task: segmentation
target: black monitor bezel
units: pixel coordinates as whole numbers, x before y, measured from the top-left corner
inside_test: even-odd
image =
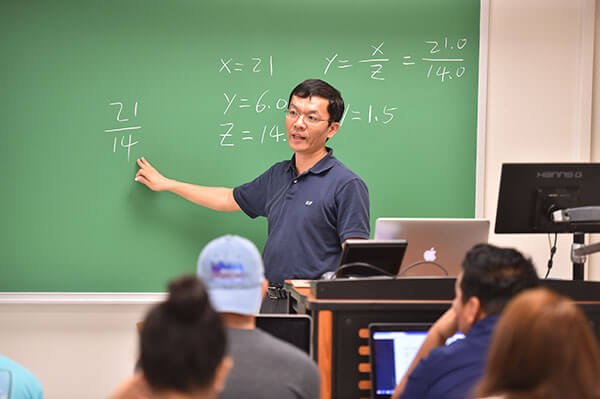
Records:
[[[294,314],[256,314],[256,327],[268,333],[273,336],[294,346],[311,357],[313,353],[313,343],[312,339],[313,331],[312,317],[308,315]],[[291,332],[289,333],[282,331],[282,328],[287,331]]]
[[[365,267],[358,267],[348,268],[349,264],[359,263],[363,263],[374,266],[387,272],[389,276],[397,276],[407,247],[407,240],[370,240],[352,239],[345,242],[340,259],[338,270],[338,277],[342,277],[350,275],[357,277],[361,276],[365,277],[383,275],[376,270]],[[386,259],[381,263],[382,257]]]
[[[557,223],[551,220],[550,214],[553,210],[576,207],[591,206],[600,206],[600,163],[506,163],[502,166],[494,232],[498,234],[513,233],[600,233],[600,223]]]

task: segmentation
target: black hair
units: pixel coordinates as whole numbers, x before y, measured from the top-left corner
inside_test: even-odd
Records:
[[[296,86],[290,94],[288,104],[290,104],[293,96],[296,96],[301,98],[314,97],[312,96],[323,98],[329,101],[327,109],[329,115],[329,125],[332,122],[339,122],[343,116],[344,108],[344,102],[339,91],[323,80],[315,79],[308,79]]]
[[[532,262],[515,249],[497,247],[487,244],[480,244],[473,247],[466,255],[462,265],[463,274],[460,286],[462,293],[463,303],[472,297],[478,298],[482,308],[488,315],[500,313],[513,296],[528,288],[536,287],[540,282]]]
[[[168,288],[169,294],[167,300],[155,306],[148,314],[143,325],[140,342],[140,364],[148,383],[153,390],[160,391],[172,390],[184,393],[191,393],[209,387],[215,376],[216,370],[225,355],[226,347],[225,331],[220,318],[210,304],[204,284],[196,277],[191,275],[179,278],[169,284]]]

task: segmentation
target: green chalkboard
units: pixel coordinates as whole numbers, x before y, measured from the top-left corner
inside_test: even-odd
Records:
[[[329,142],[338,158],[363,178],[370,189],[372,226],[376,217],[474,217],[478,101],[480,0],[306,0],[298,3],[278,0],[154,0],[28,1],[8,0],[1,2],[0,25],[2,138],[0,164],[2,224],[3,230],[0,248],[0,291],[135,292],[163,291],[165,282],[178,274],[194,271],[198,252],[210,239],[229,232],[251,238],[261,249],[266,239],[266,220],[251,220],[240,212],[229,214],[204,209],[168,193],[154,193],[133,180],[136,157],[145,156],[165,175],[196,184],[232,187],[252,180],[275,162],[292,157],[285,139],[283,114],[291,88],[306,78],[322,78],[341,90],[347,105],[340,132]]]

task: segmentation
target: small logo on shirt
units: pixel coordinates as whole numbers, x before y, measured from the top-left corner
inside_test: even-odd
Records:
[[[314,201],[306,201],[305,204],[307,206],[311,206],[313,202]]]

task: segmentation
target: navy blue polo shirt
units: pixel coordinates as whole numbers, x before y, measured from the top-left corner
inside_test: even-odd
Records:
[[[401,395],[401,399],[464,399],[470,397],[470,392],[483,374],[492,334],[499,317],[498,315],[490,315],[474,324],[464,339],[456,341],[449,345],[433,349],[427,357],[422,359],[409,376],[405,389]]]
[[[349,238],[368,238],[370,233],[369,216],[369,199],[367,187],[360,177],[350,170],[333,156],[333,150],[327,148],[328,154],[306,172],[298,175],[295,166],[295,155],[290,160],[277,163],[253,181],[237,187],[233,191],[236,202],[245,213],[252,218],[263,216],[268,218],[268,236],[263,253],[266,278],[272,282],[281,282],[287,279],[314,279],[319,277],[325,272],[335,270],[340,259],[342,242]]]

